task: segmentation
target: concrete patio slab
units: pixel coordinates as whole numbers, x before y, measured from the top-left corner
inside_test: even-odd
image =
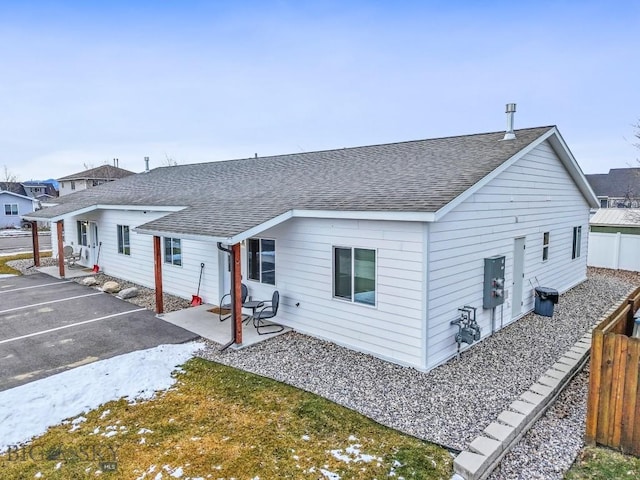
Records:
[[[185,309],[174,312],[158,315],[158,317],[167,322],[197,334],[202,337],[212,341],[221,345],[227,344],[232,338],[232,323],[230,319],[220,322],[218,314],[207,311],[213,309],[216,305],[208,304],[204,304],[199,306]],[[281,332],[273,334],[259,335],[256,329],[251,321],[245,321],[250,317],[243,315],[245,322],[243,325],[243,341],[241,345],[233,348],[243,348],[269,339],[282,334],[286,333],[292,329],[286,328]]]

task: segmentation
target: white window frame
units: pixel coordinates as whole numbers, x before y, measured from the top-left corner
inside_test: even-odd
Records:
[[[572,245],[572,259],[580,258],[581,254],[581,246],[582,226],[573,226]]]
[[[18,216],[19,214],[19,205],[16,203],[8,203],[4,204],[4,212],[5,216]],[[7,207],[9,207],[9,213],[7,213]]]
[[[164,263],[170,265],[178,267],[182,267],[183,263],[182,260],[182,256],[183,252],[181,240],[180,238],[170,237],[163,237]],[[178,247],[180,250],[180,260],[176,261],[173,254],[173,250],[176,242],[178,243]],[[167,257],[167,240],[169,243],[169,247],[172,253],[170,258]]]
[[[542,260],[543,262],[548,261],[549,257],[550,236],[550,232],[548,231],[543,233],[543,241],[542,256]]]
[[[277,269],[276,266],[276,239],[272,238],[253,237],[248,239],[247,238],[246,247],[247,273],[248,280],[268,285],[276,286],[277,281],[276,274]],[[272,241],[274,245],[274,278],[273,283],[264,280],[262,265],[262,261],[263,241]],[[249,266],[250,264],[250,241],[258,241],[257,264],[259,278],[253,278],[250,276],[252,273]]]
[[[378,284],[377,280],[378,276],[378,250],[374,248],[345,246],[341,245],[334,245],[332,248],[332,294],[334,299],[359,305],[372,308],[376,308],[378,304]],[[355,250],[366,250],[374,252],[374,304],[359,301],[355,299]],[[351,250],[351,288],[350,286],[351,299],[336,295],[336,268],[335,270],[336,252],[337,249]]]
[[[87,221],[78,220],[77,222],[78,244],[82,246],[88,246],[88,238],[89,222]]]
[[[131,254],[131,246],[130,227],[127,225],[123,225],[117,224],[117,237],[118,239],[117,243],[118,253],[123,255],[130,256]],[[125,243],[125,233],[126,235],[126,241]]]

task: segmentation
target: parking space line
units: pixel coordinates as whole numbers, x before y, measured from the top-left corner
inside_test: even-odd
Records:
[[[67,281],[62,281],[58,282],[48,283],[40,285],[31,286],[27,287],[22,287],[9,290],[0,290],[0,294],[14,292],[29,289],[39,288],[42,287],[54,285],[58,285],[72,282],[72,280],[65,280]]]
[[[73,327],[91,323],[115,317],[128,314],[143,311],[147,308],[138,308],[140,309],[129,310],[131,311],[122,312],[98,318],[75,323],[37,332],[3,340],[0,341],[0,345],[3,344],[28,338],[53,332]]]
[[[0,315],[6,313],[23,309],[34,307],[56,303],[87,297],[97,295],[101,295],[104,293],[102,292],[89,293],[91,294],[82,295],[55,300],[51,300],[51,301],[34,304],[3,310],[0,311]]]

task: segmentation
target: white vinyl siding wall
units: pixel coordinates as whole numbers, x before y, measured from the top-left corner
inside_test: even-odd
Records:
[[[403,364],[424,368],[423,251],[423,223],[370,221],[296,218],[288,221],[263,233],[262,237],[276,239],[276,286],[271,286],[245,279],[252,298],[268,299],[276,288],[281,296],[281,309],[276,320],[302,332]],[[353,303],[333,297],[333,250],[335,245],[376,250],[376,306]],[[243,250],[243,262],[247,261]]]
[[[32,200],[11,195],[3,192],[0,196],[0,229],[4,228],[21,227],[21,216],[33,212],[34,209]],[[17,206],[18,211],[18,215],[5,215],[5,204]]]
[[[72,244],[77,249],[77,233],[76,220],[85,220],[98,222],[99,239],[102,243],[99,265],[105,274],[128,280],[143,286],[154,288],[154,269],[153,236],[135,233],[135,227],[166,215],[162,212],[151,212],[104,210],[76,217],[71,217],[65,221],[65,244]],[[189,299],[196,293],[201,263],[205,263],[200,294],[205,303],[217,304],[219,300],[218,250],[215,242],[202,242],[181,239],[182,257],[182,266],[176,266],[164,263],[164,245],[161,238],[163,285],[164,292]],[[130,225],[130,233],[131,255],[117,254],[117,225]],[[52,223],[52,235],[53,251],[57,252],[55,227]],[[89,266],[88,255],[83,255],[81,263]]]
[[[525,248],[522,315],[532,310],[534,304],[533,287],[538,285],[557,289],[562,292],[586,279],[587,235],[582,234],[580,258],[572,259],[573,226],[582,226],[583,233],[588,230],[589,206],[549,144],[545,142],[522,158],[437,222],[429,225],[429,278],[428,367],[432,368],[455,355],[457,344],[453,341],[457,329],[449,323],[458,316],[457,309],[465,305],[478,306],[478,320],[484,337],[491,333],[490,310],[482,310],[483,259],[495,255],[506,255],[506,277],[505,288],[508,296],[503,307],[503,325],[511,321],[511,302],[519,300],[512,297],[514,240],[518,237],[525,237]],[[550,232],[549,259],[543,262],[541,255],[544,232]],[[499,329],[501,308],[497,307],[497,325]]]

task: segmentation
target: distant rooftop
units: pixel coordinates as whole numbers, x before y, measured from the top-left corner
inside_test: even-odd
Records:
[[[79,172],[57,179],[59,181],[84,180],[113,180],[122,178],[136,174],[134,172],[107,164],[97,167]]]
[[[625,198],[627,196],[636,197],[640,197],[640,168],[620,168],[616,169],[610,169],[607,174],[589,174],[585,175],[595,193],[599,197]]]

